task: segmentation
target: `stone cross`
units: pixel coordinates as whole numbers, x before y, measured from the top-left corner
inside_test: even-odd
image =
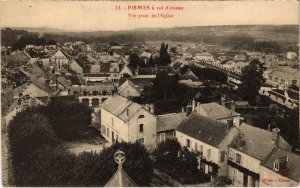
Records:
[[[114,158],[115,162],[118,164],[118,168],[122,168],[122,165],[125,161],[126,157],[124,152],[120,150],[119,150],[115,153]]]

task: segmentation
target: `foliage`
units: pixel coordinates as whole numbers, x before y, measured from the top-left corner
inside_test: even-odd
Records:
[[[135,53],[131,53],[129,57],[129,68],[133,69],[137,69],[138,66],[143,63],[139,56]]]
[[[153,154],[155,161],[155,166],[169,174],[171,176],[177,179],[186,177],[193,178],[197,179],[202,178],[202,174],[200,172],[197,168],[198,165],[197,154],[193,152],[190,152],[186,147],[182,148],[177,140],[173,139],[171,140],[166,140],[165,142],[161,142],[154,151]]]
[[[122,77],[123,78],[131,78],[131,75],[127,74],[129,73],[124,73]]]
[[[169,76],[167,72],[163,71],[159,71],[161,72],[158,72],[154,81],[153,80],[154,87],[157,93],[157,97],[159,98],[163,98],[166,100],[169,95],[173,92],[177,84],[178,80],[178,76]]]
[[[151,179],[153,166],[148,153],[144,146],[138,143],[117,143],[99,153],[86,152],[82,153],[77,156],[68,152],[62,145],[60,141],[50,125],[51,123],[44,114],[48,113],[48,107],[40,107],[36,108],[30,108],[19,113],[11,122],[8,130],[10,147],[12,156],[12,163],[14,178],[14,184],[18,186],[104,186],[116,171],[117,167],[113,157],[118,148],[126,153],[126,160],[122,167],[128,174],[138,185],[147,186]],[[79,115],[73,112],[74,117]],[[59,113],[65,113],[61,111]]]
[[[167,49],[168,51],[168,43],[166,46],[163,42],[160,49],[160,53],[159,66],[165,66],[171,64],[171,59],[169,55]]]
[[[108,148],[104,149],[100,154],[89,152],[85,152],[80,154],[77,158],[77,163],[75,166],[74,181],[74,185],[83,186],[104,186],[109,180],[117,170],[117,165],[114,159],[114,155],[117,150],[121,150],[126,153],[126,158],[125,162],[123,166],[124,171],[139,185],[143,186],[147,186],[151,179],[153,168],[153,166],[149,157],[149,154],[145,148],[145,147],[138,143],[124,143],[117,143]]]
[[[195,75],[200,79],[198,80],[213,80],[222,83],[226,83],[227,81],[227,75],[224,73],[214,69],[205,68],[201,68],[196,66],[190,66],[190,68]]]
[[[58,102],[51,102],[48,106],[47,111],[47,115],[51,123],[53,129],[57,134],[60,138],[67,139],[75,139],[79,137],[81,132],[85,130],[91,123],[91,112],[92,112],[90,108],[83,104],[78,102],[66,102],[60,101]]]
[[[59,145],[60,141],[56,137],[56,135],[52,129],[47,118],[40,113],[38,113],[38,109],[29,108],[28,109],[17,114],[17,115],[10,123],[8,127],[9,142],[11,146],[10,149],[12,153],[12,157],[15,162],[21,163],[29,158],[27,154],[45,144],[55,146]]]
[[[243,99],[248,101],[251,103],[253,103],[254,102],[259,90],[261,86],[265,81],[265,80],[263,77],[263,67],[260,61],[255,59],[251,61],[248,66],[247,65],[243,71],[242,70],[241,82],[240,87],[239,85],[238,91],[240,95]]]

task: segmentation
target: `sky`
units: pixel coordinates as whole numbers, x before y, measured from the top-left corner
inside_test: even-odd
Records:
[[[215,1],[211,2],[207,1],[100,1],[32,1],[0,2],[0,27],[24,27],[47,28],[59,29],[66,31],[83,31],[116,30],[123,30],[140,28],[165,27],[179,27],[217,25],[276,25],[299,24],[298,14],[299,16],[298,1],[285,1]],[[137,5],[148,6],[152,10],[128,10],[128,8]],[[165,7],[183,7],[183,10],[159,10],[155,7]],[[136,18],[129,18],[128,13],[136,14]],[[167,18],[162,18],[161,14],[172,16]],[[138,18],[139,15],[148,15],[149,17]],[[116,10],[116,6],[120,6],[123,10]],[[160,17],[152,18],[152,14]]]

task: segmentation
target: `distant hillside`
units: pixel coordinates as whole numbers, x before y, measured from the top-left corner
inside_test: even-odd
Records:
[[[16,30],[25,30],[31,32],[35,32],[38,36],[42,36],[48,39],[53,39],[59,42],[82,40],[88,42],[100,41],[105,42],[115,41],[118,42],[140,42],[152,40],[166,40],[192,42],[200,42],[203,38],[205,42],[210,43],[221,44],[229,40],[236,36],[244,36],[252,39],[256,41],[274,41],[280,43],[298,43],[299,37],[299,29],[298,25],[283,25],[279,26],[269,25],[246,25],[232,26],[226,25],[224,26],[205,26],[185,27],[163,28],[144,28],[132,30],[116,31],[104,31],[82,32],[68,32],[56,29],[40,28],[16,28],[13,33],[17,33]],[[6,39],[6,35],[15,39],[19,37],[11,37],[13,34],[2,29],[1,32],[2,36],[2,40],[11,45],[14,41]]]

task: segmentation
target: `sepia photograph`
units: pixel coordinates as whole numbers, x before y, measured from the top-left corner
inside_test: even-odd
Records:
[[[40,0],[14,1],[0,1],[1,85],[1,186],[6,187],[300,187],[299,93],[300,81],[299,56],[299,2],[295,0],[240,0],[236,1],[142,0],[101,0],[97,1],[63,0],[38,1]]]

